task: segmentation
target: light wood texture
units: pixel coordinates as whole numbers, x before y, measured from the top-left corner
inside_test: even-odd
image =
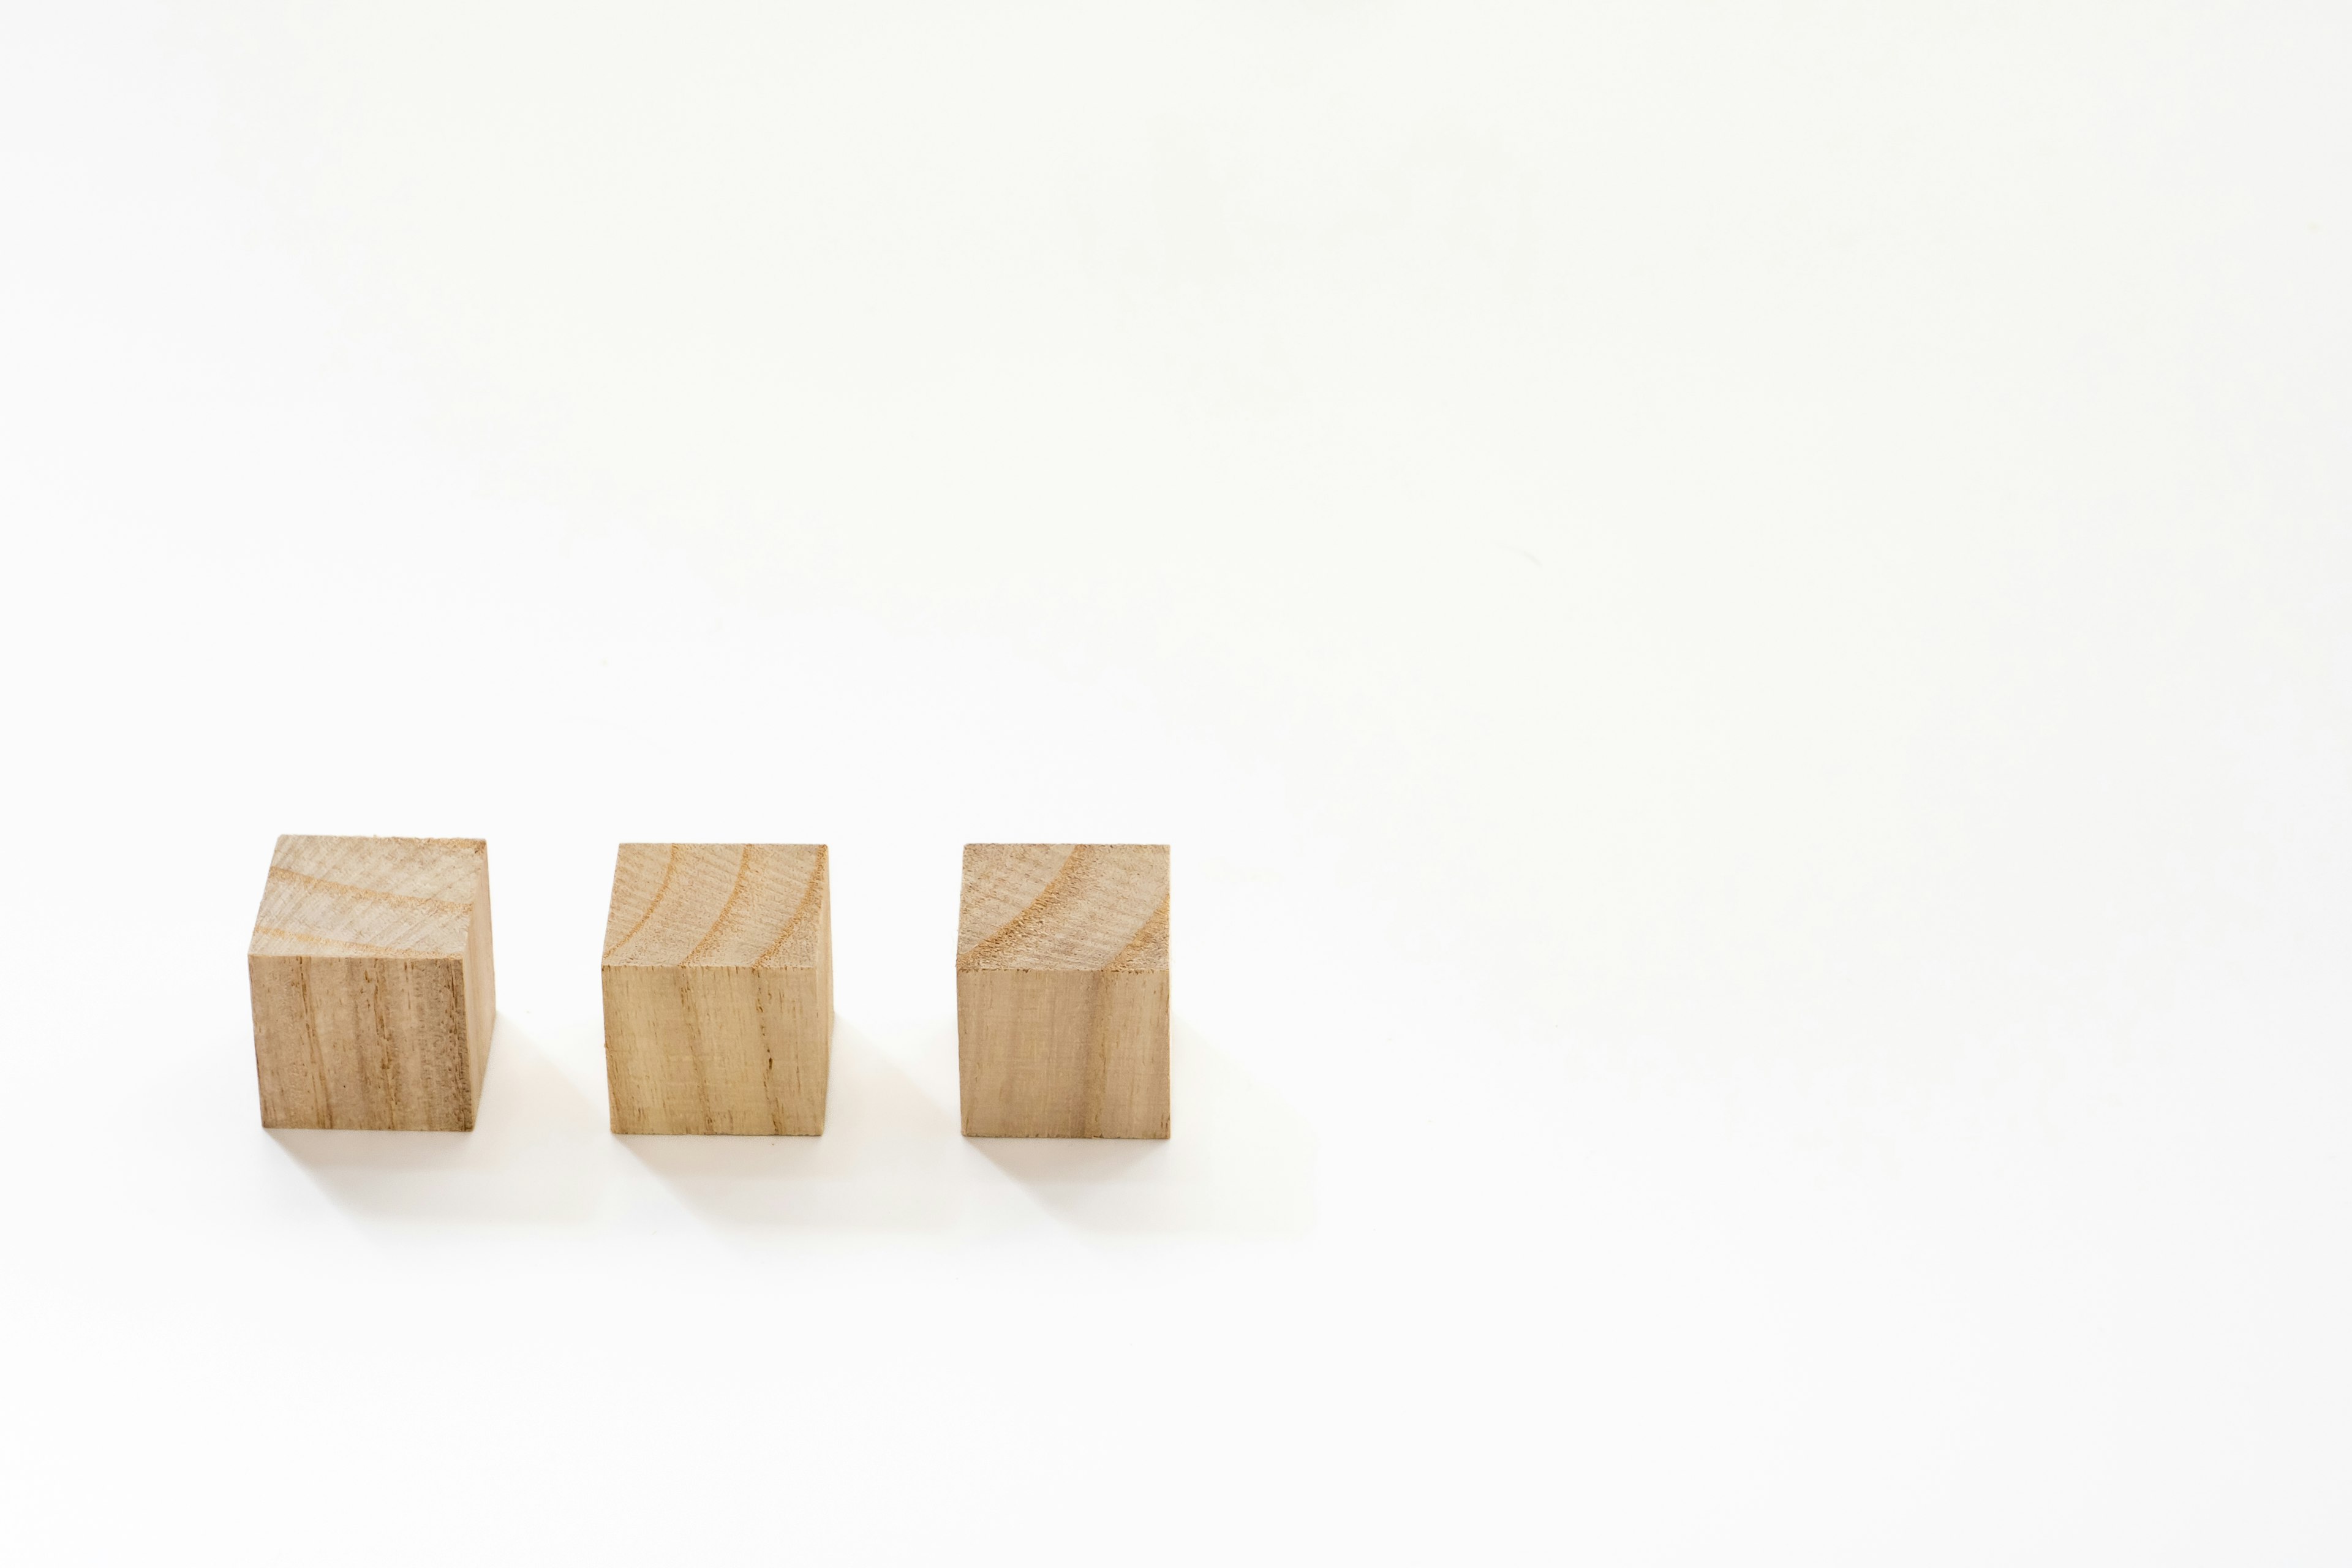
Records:
[[[1166,845],[970,845],[965,847],[957,965],[962,1127],[966,1137],[1169,1137],[1170,854]]]
[[[833,1017],[828,858],[826,846],[631,844],[619,847],[606,935],[603,973],[611,1125],[615,1133],[814,1135],[824,1131]]]
[[[247,954],[262,1116],[266,1127],[445,1131],[473,1128],[496,1016],[486,846],[482,840],[286,836],[277,843]]]

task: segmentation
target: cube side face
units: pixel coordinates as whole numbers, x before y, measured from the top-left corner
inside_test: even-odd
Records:
[[[273,1128],[469,1131],[475,1122],[477,1077],[470,1064],[467,963],[459,958],[402,959],[378,956],[252,955],[248,958],[263,1125]]]
[[[465,971],[468,1050],[467,1069],[474,1104],[478,1107],[495,1028],[496,1008],[488,879],[486,852],[478,874],[468,934]]]
[[[1111,1138],[1163,1139],[1170,1135],[1169,1058],[1169,987],[1167,972],[980,970],[958,974],[960,1077],[963,1134],[969,1137]]]
[[[819,1135],[824,1128],[832,1016],[828,971],[703,965],[663,967],[608,965],[604,970],[607,1065],[612,1131],[625,1134]]]

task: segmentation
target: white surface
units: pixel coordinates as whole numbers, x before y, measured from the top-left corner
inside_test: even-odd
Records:
[[[10,812],[0,1551],[12,1561],[2318,1562],[2352,1555],[2347,1027],[2352,1021],[2352,533],[2348,35],[2342,7],[1533,7],[1323,5],[1103,8],[11,7],[0,33],[0,473]],[[257,1128],[242,947],[279,831],[487,836],[501,1015],[477,1133],[272,1136]],[[823,1142],[615,1141],[604,1132],[596,954],[616,840],[826,840],[836,868],[839,1036]],[[1176,847],[1176,1137],[1165,1147],[971,1144],[956,1136],[951,954],[959,845],[1023,838],[1169,840]]]

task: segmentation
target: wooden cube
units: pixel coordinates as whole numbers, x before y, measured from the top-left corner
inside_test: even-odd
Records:
[[[273,1128],[467,1131],[473,1128],[495,1020],[487,847],[482,840],[286,836],[278,841],[247,953],[263,1125]]]
[[[615,1133],[814,1135],[824,1131],[833,1020],[828,860],[826,846],[626,844],[619,848],[605,940],[603,977],[611,1126]]]
[[[1170,1134],[1169,1054],[1170,852],[1165,845],[970,845],[965,847],[957,965],[961,1111],[965,1136],[1164,1138]]]

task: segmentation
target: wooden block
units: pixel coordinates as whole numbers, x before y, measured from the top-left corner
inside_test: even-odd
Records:
[[[828,858],[826,846],[628,844],[619,849],[607,927],[603,973],[611,1125],[615,1133],[814,1135],[824,1131],[833,1018]]]
[[[962,1128],[967,1137],[1100,1137],[1163,1139],[1169,1136],[1169,848],[1146,845],[969,845],[965,847],[957,966]]]
[[[482,840],[286,836],[277,844],[247,955],[263,1122],[265,1127],[466,1131],[473,1128],[496,1016],[486,845]]]

